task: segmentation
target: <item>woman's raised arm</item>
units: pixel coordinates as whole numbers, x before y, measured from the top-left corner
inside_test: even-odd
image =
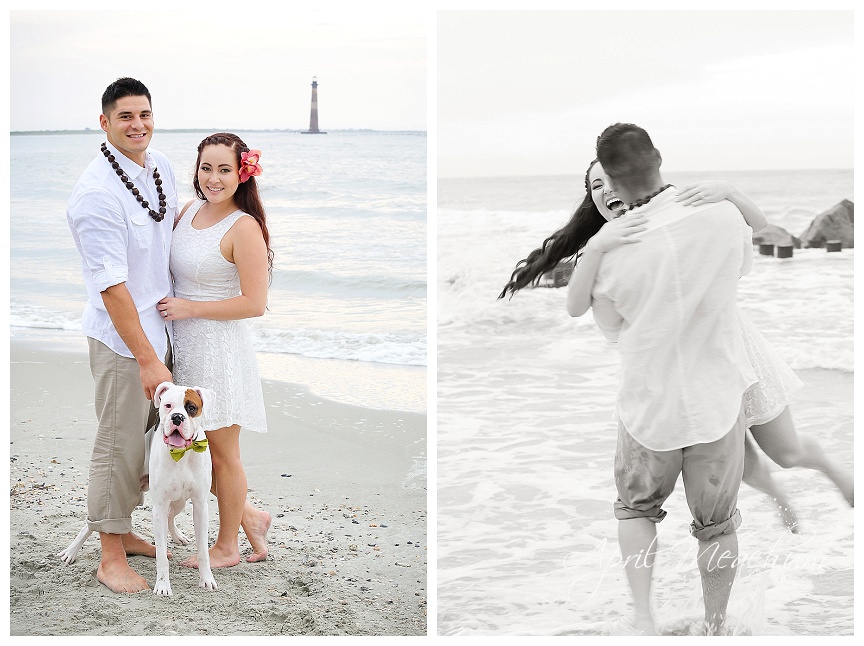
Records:
[[[629,218],[626,214],[604,224],[598,232],[590,238],[582,251],[581,258],[576,264],[568,284],[567,310],[571,317],[578,317],[587,312],[591,304],[591,292],[599,263],[603,254],[622,245],[636,243],[641,240],[633,235],[645,230],[646,218],[640,215]]]
[[[685,186],[679,193],[677,201],[682,202],[686,205],[698,205],[717,202],[726,199],[731,202],[739,209],[748,225],[756,232],[764,228],[767,224],[767,219],[763,212],[749,197],[727,181],[721,180],[704,180]]]

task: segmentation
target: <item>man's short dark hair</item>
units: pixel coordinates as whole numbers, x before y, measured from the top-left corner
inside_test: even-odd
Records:
[[[102,112],[106,117],[114,108],[118,100],[128,96],[146,96],[152,108],[152,102],[150,93],[146,86],[141,82],[135,79],[128,77],[124,77],[116,80],[108,86],[102,96]]]
[[[633,124],[625,123],[616,123],[606,128],[597,139],[596,150],[597,157],[607,175],[614,178],[634,178],[643,177],[651,171],[657,168],[657,152],[647,132],[642,128]]]

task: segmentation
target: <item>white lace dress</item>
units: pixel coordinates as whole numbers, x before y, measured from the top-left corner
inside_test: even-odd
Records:
[[[804,385],[774,348],[768,342],[739,307],[738,312],[738,324],[750,362],[759,381],[748,389],[744,396],[745,414],[748,426],[763,424],[777,417],[790,402],[790,395]]]
[[[237,424],[244,429],[259,432],[267,432],[265,409],[257,362],[247,321],[241,320],[222,321],[195,318],[173,321],[174,341],[174,382],[182,385],[203,387],[212,390],[214,397],[205,418],[206,430],[213,430]],[[220,240],[240,217],[251,217],[241,211],[236,211],[218,223],[205,229],[197,230],[192,227],[192,220],[205,201],[199,200],[194,203],[182,217],[173,234],[170,259],[176,297],[196,301],[224,300],[241,294],[238,268],[223,257],[220,250]]]

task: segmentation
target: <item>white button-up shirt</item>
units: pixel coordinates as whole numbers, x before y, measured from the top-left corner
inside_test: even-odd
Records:
[[[177,211],[177,201],[175,177],[167,158],[156,150],[147,150],[144,168],[120,153],[110,142],[106,145],[122,169],[155,211],[159,211],[159,199],[153,177],[153,168],[158,168],[167,205],[164,219],[157,224],[123,183],[101,151],[86,169],[73,190],[67,209],[67,220],[82,260],[82,268],[88,299],[82,318],[82,329],[84,334],[103,343],[119,355],[132,358],[132,354],[117,332],[103,303],[101,292],[114,285],[125,283],[135,303],[143,330],[159,358],[163,358],[167,351],[166,324],[156,308],[158,301],[173,294],[169,265],[169,256],[174,219]],[[167,328],[169,335],[173,332],[169,322]]]
[[[639,235],[642,242],[617,248],[602,256],[592,291],[593,316],[606,337],[617,342],[621,357],[621,375],[616,407],[620,421],[631,436],[648,449],[663,451],[716,441],[730,431],[740,411],[744,391],[757,380],[749,362],[736,322],[736,290],[739,277],[749,272],[752,265],[752,231],[739,211],[728,200],[692,208],[673,201],[678,192],[673,187],[623,217],[640,214],[647,218],[647,230]]]

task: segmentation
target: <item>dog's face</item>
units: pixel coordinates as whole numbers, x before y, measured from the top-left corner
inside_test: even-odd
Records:
[[[210,399],[207,392],[204,388],[179,386],[169,382],[163,382],[157,389],[154,396],[154,405],[158,408],[160,417],[160,428],[164,443],[171,447],[184,448],[190,446],[197,433],[201,422],[205,404],[205,400]]]

